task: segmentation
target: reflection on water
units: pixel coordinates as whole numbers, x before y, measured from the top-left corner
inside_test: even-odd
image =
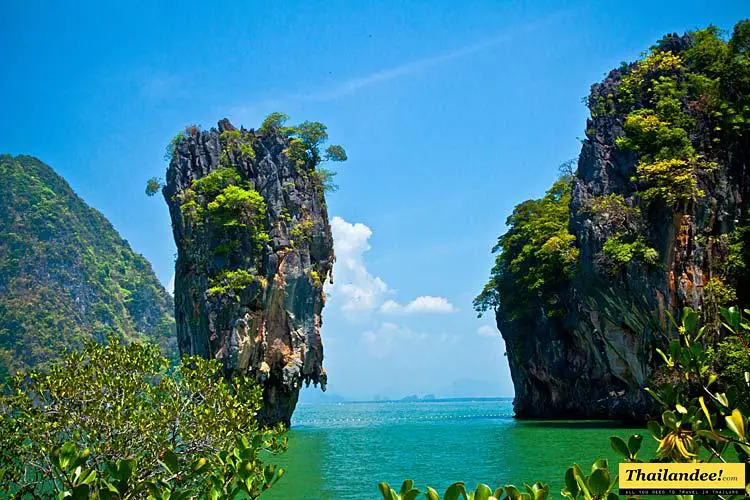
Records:
[[[598,457],[615,458],[607,439],[611,435],[628,436],[641,430],[624,428],[615,423],[605,422],[520,421],[513,419],[511,402],[507,400],[409,403],[359,403],[300,405],[294,416],[288,452],[275,461],[287,469],[287,475],[263,498],[278,499],[379,499],[377,483],[384,480],[398,486],[403,479],[411,478],[422,488],[426,483],[441,490],[454,481],[463,480],[471,485],[481,481],[495,486],[513,482],[517,484],[542,480],[549,482],[555,497],[561,488],[566,467],[575,461],[587,466]],[[655,449],[655,443],[644,441],[644,447]]]

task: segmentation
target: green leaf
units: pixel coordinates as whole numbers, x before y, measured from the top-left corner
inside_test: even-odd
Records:
[[[597,459],[592,465],[591,471],[593,472],[594,471],[598,469],[609,469],[608,460],[606,459]]]
[[[696,435],[706,437],[720,442],[729,440],[730,439],[712,430],[707,430],[704,429],[696,431]]]
[[[672,366],[674,366],[674,361],[669,357],[659,348],[657,348],[656,351],[662,358],[667,365],[671,367]]]
[[[663,431],[661,426],[657,421],[653,420],[652,420],[647,423],[647,427],[654,437],[661,438],[663,434]]]
[[[438,492],[433,488],[428,486],[426,488],[425,497],[429,500],[440,500]]]
[[[521,494],[519,490],[513,485],[506,485],[504,489],[509,500],[520,500],[521,498]]]
[[[493,495],[491,494],[493,493],[490,487],[484,484],[477,484],[474,494],[474,500],[486,500]]]
[[[61,447],[59,451],[59,458],[58,465],[63,471],[67,473],[73,467],[73,463],[78,456],[78,450],[76,445],[72,442],[65,442]]]
[[[82,473],[80,478],[78,482],[81,484],[91,484],[95,482],[97,478],[97,473],[96,469],[91,469]]]
[[[75,486],[69,496],[73,500],[85,500],[89,499],[90,493],[90,486],[87,484],[80,484],[82,485]]]
[[[608,470],[604,469],[596,469],[591,475],[588,480],[588,484],[590,491],[594,496],[601,497],[606,493],[607,493],[610,487],[611,478]]]
[[[616,453],[628,459],[631,455],[629,448],[623,439],[617,436],[611,436],[609,439],[612,448]]]
[[[663,406],[667,405],[665,403],[658,393],[652,389],[648,387],[647,387],[643,390],[647,393]]]
[[[399,493],[399,495],[403,496],[404,495],[409,491],[413,489],[413,484],[414,484],[413,480],[408,479],[404,481],[403,480]]]
[[[460,496],[466,500],[467,496],[465,488],[465,483],[461,482],[457,482],[450,485],[445,491],[443,499],[446,500],[457,500]]]
[[[734,333],[737,334],[740,328],[741,319],[740,311],[735,307],[731,307],[727,308],[721,308],[720,312],[722,317],[724,320],[724,325]]]
[[[662,420],[666,426],[676,431],[678,427],[678,421],[676,415],[670,410],[663,412],[662,416]]]
[[[694,331],[697,326],[699,319],[699,314],[691,308],[687,307],[683,309],[682,324],[686,331],[690,333]]]
[[[420,489],[413,488],[401,495],[401,499],[404,500],[415,500],[421,493]]]
[[[744,419],[741,413],[738,409],[735,409],[730,416],[726,416],[725,418],[727,425],[741,440],[745,440],[745,426]]]
[[[643,436],[639,434],[631,435],[628,441],[628,448],[632,457],[635,457],[639,451],[643,440]]]
[[[574,468],[571,467],[567,469],[565,476],[565,481],[566,489],[570,492],[573,497],[577,497],[579,490],[578,482],[576,480]]]
[[[161,458],[161,462],[170,474],[178,474],[179,470],[178,456],[170,450],[168,449],[163,451]]]
[[[391,495],[391,491],[393,491],[389,484],[386,482],[379,482],[378,487],[384,500],[391,500],[392,496]]]

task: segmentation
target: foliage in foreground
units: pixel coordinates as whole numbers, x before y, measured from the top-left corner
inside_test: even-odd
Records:
[[[658,387],[646,389],[663,408],[661,419],[648,422],[648,430],[658,443],[655,456],[648,459],[639,458],[642,440],[642,435],[632,435],[627,442],[616,436],[610,438],[611,448],[627,462],[722,462],[733,461],[750,462],[750,429],[748,419],[750,412],[750,374],[747,355],[750,351],[750,309],[741,310],[735,307],[721,309],[722,325],[701,324],[700,313],[686,307],[678,319],[670,317],[673,333],[665,332],[665,348],[655,350],[665,364],[667,382]],[[613,491],[617,484],[617,476],[611,476],[607,460],[601,459],[594,462],[588,477],[579,465],[575,464],[567,470],[562,496],[569,499],[612,500],[620,497]],[[549,486],[544,484],[524,485],[524,492],[511,485],[493,490],[481,483],[472,493],[466,490],[464,483],[459,482],[450,486],[443,495],[443,500],[500,500],[541,500],[549,497]],[[744,378],[740,381],[733,377],[725,379],[716,374],[712,340],[722,336],[735,341],[744,351]],[[409,480],[404,482],[398,493],[386,483],[380,483],[379,487],[384,500],[413,500],[423,495],[430,500],[440,500],[437,491],[429,487],[424,493],[413,487],[413,482]],[[750,482],[745,489],[750,495]]]
[[[134,498],[255,498],[279,479],[284,471],[264,463],[264,456],[282,451],[286,445],[281,429],[261,429],[254,418],[261,405],[261,391],[249,380],[238,377],[226,382],[219,363],[198,358],[184,358],[180,367],[170,370],[168,360],[160,355],[157,346],[135,343],[125,345],[110,336],[106,345],[89,342],[80,353],[73,352],[52,364],[48,372],[35,371],[17,374],[0,399],[0,496],[23,498],[52,497],[129,499]]]

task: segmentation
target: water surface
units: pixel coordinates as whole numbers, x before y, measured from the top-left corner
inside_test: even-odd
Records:
[[[481,481],[493,486],[542,480],[551,484],[553,498],[557,498],[563,485],[564,472],[568,465],[577,462],[587,469],[596,458],[605,457],[614,462],[615,456],[608,443],[608,436],[617,435],[627,439],[632,433],[645,433],[640,429],[625,428],[610,422],[572,421],[520,421],[512,418],[512,402],[508,399],[463,401],[300,404],[295,412],[289,437],[289,451],[275,461],[287,469],[286,476],[263,498],[292,500],[299,499],[378,499],[377,482],[388,481],[397,489],[403,479],[410,478],[423,490],[426,483],[442,491],[452,482],[462,480],[471,486]],[[643,445],[653,451],[656,446],[646,437]]]

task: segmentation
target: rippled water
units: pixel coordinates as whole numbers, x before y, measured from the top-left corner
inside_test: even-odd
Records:
[[[377,483],[385,480],[396,486],[409,477],[422,489],[426,483],[441,490],[454,481],[463,480],[471,486],[481,481],[493,486],[542,480],[551,484],[554,498],[559,496],[565,470],[570,463],[577,462],[587,467],[598,457],[615,458],[607,439],[612,434],[625,438],[642,430],[624,428],[605,422],[521,421],[512,418],[511,400],[476,401],[384,403],[300,404],[294,415],[288,452],[275,461],[287,469],[287,475],[263,498],[278,499],[379,499]],[[656,448],[646,439],[643,447]]]

